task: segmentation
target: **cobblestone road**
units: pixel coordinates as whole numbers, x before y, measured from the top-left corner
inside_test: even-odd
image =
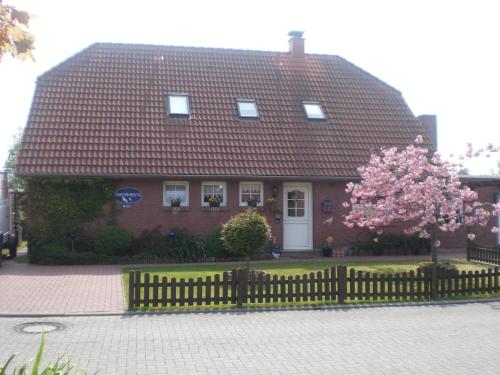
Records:
[[[34,319],[0,318],[0,361],[5,360],[9,352],[18,351],[23,359],[35,355],[40,336],[32,334],[21,334],[14,331],[12,326],[31,321],[56,321],[68,325],[66,330],[47,333],[47,359],[54,359],[58,353],[67,353],[77,365],[92,372],[101,369],[100,374],[420,374],[500,374],[500,302],[431,306],[409,306],[347,309],[341,310],[252,312],[246,313],[210,313],[165,315],[43,318]]]

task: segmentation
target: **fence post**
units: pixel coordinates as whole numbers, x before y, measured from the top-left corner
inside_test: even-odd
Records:
[[[337,271],[337,277],[338,283],[337,287],[338,293],[338,303],[341,304],[345,303],[347,291],[347,268],[344,266],[338,266]]]
[[[248,280],[248,269],[244,268],[246,269],[238,269],[237,276],[237,307],[240,308],[242,307],[244,303],[246,303],[247,298]]]
[[[438,267],[434,262],[431,267],[431,278],[430,283],[431,281],[430,290],[430,295],[431,299],[436,299],[438,295]]]
[[[128,296],[128,309],[129,311],[134,309],[134,299],[135,301],[134,294],[134,275],[135,275],[134,271],[129,271],[129,275]]]

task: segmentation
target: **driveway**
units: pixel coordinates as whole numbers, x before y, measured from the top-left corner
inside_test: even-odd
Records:
[[[60,354],[67,354],[77,367],[105,374],[339,374],[498,374],[500,367],[500,301],[469,304],[357,308],[333,310],[172,314],[168,315],[102,316],[36,318],[35,321],[49,321],[63,323],[67,328],[46,334],[46,360],[52,361]],[[41,335],[15,332],[14,326],[34,320],[26,318],[0,318],[0,363],[12,352],[20,352],[19,360],[34,357]]]
[[[122,266],[41,266],[17,263],[11,260],[3,262],[0,268],[0,314],[60,313],[113,312],[123,312],[125,306],[121,273]]]

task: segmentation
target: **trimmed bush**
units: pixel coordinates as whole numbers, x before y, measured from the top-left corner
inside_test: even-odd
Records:
[[[228,222],[223,225],[221,235],[224,245],[227,251],[234,256],[249,258],[260,253],[268,242],[271,235],[270,228],[265,217],[252,210],[249,210],[231,217]]]
[[[410,236],[391,234],[386,234],[378,237],[378,242],[376,242],[372,239],[361,241],[355,241],[351,242],[352,255],[409,255],[430,254],[430,240],[421,238],[417,236]]]
[[[131,246],[133,238],[129,231],[123,228],[116,226],[108,226],[103,228],[97,233],[95,241],[95,250],[97,254],[123,256],[127,254]]]

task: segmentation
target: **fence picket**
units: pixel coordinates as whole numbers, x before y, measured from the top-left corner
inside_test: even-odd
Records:
[[[181,278],[179,282],[179,304],[180,306],[184,306],[185,304],[185,279],[183,278]]]
[[[401,276],[401,296],[404,301],[406,301],[408,296],[407,288],[408,286],[408,277],[407,272],[403,272]]]
[[[493,285],[492,284],[493,280],[492,273],[492,269],[490,268],[488,269],[487,280],[487,291],[488,293],[492,293],[493,289]]]
[[[256,273],[253,271],[251,271],[249,277],[249,293],[250,291],[249,302],[251,303],[255,303],[256,293]]]
[[[486,273],[484,269],[482,269],[480,274],[481,284],[481,294],[483,294],[487,292],[486,280],[487,282]]]
[[[292,276],[288,276],[287,281],[288,290],[287,299],[288,302],[293,302],[293,287],[294,283],[293,282],[293,278]]]
[[[134,302],[135,307],[140,307],[141,303],[141,273],[140,271],[136,271],[135,274],[135,293],[134,291],[135,304]]]
[[[287,285],[285,276],[282,275],[279,280],[280,298],[280,302],[286,302],[286,287]]]
[[[232,304],[236,304],[237,302],[237,272],[239,272],[235,269],[234,269],[232,270],[231,271],[231,302]]]
[[[375,273],[373,273],[372,278],[372,287],[373,291],[372,294],[372,298],[374,301],[378,299],[378,275]]]
[[[258,282],[257,289],[257,297],[258,303],[262,303],[263,302],[264,284],[264,277],[262,273],[259,273],[257,276],[257,284]]]
[[[310,289],[309,294],[310,292],[309,297],[311,301],[315,301],[315,290],[316,292],[315,285],[315,276],[313,272],[312,271],[309,275],[309,287]]]
[[[321,271],[317,271],[316,278],[317,283],[316,296],[318,301],[321,301],[323,298],[323,282],[322,273]]]
[[[395,287],[395,290],[394,295],[395,299],[399,300],[400,298],[400,274],[398,273],[396,273],[394,278],[395,282],[394,289]]]
[[[363,275],[362,271],[358,271],[356,274],[354,271],[354,269],[350,269],[354,272],[351,273],[354,275],[356,275],[357,300],[360,301],[362,300],[363,296]]]
[[[413,301],[416,299],[415,292],[415,274],[413,270],[410,270],[409,275],[409,298],[412,302]]]
[[[144,285],[143,289],[144,293],[144,299],[143,303],[144,307],[149,307],[149,303],[150,281],[150,275],[149,273],[145,273],[144,276]]]
[[[368,272],[366,272],[364,276],[365,276],[365,283],[364,298],[365,300],[369,300],[371,296],[370,281],[370,273]]]
[[[271,300],[271,282],[270,275],[266,275],[265,278],[265,299],[266,303],[269,303]]]
[[[500,291],[499,284],[499,269],[500,268],[496,267],[494,269],[494,292]]]
[[[177,289],[176,278],[172,278],[170,282],[170,305],[172,306],[176,306],[176,293]],[[165,283],[168,281],[166,280],[168,279],[164,278]],[[165,298],[167,294],[168,293],[165,293]]]
[[[379,277],[380,281],[380,298],[381,300],[385,300],[386,296],[386,279],[385,274],[381,274]]]
[[[217,305],[219,304],[220,287],[220,275],[218,274],[217,273],[214,277],[214,294],[213,301],[214,299],[214,304]]]
[[[337,292],[338,288],[336,287],[337,285],[338,280],[337,279],[337,269],[336,267],[332,267],[330,270],[330,281],[331,289],[331,300],[335,300],[337,296]]]
[[[387,294],[389,301],[393,299],[393,275],[391,274],[390,273],[387,277]]]
[[[308,301],[308,284],[307,275],[305,274],[303,274],[302,279],[302,300],[305,301],[303,302]]]
[[[273,302],[278,302],[278,277],[277,275],[273,275],[272,280],[272,298]]]
[[[210,276],[207,276],[205,280],[205,303],[206,305],[210,305],[212,301],[211,293],[212,289],[212,281]]]
[[[129,310],[133,310],[135,306],[134,305],[135,299],[134,295],[135,287],[134,288],[135,280],[135,275],[134,271],[129,271],[129,284],[128,288],[129,292],[128,307]]]
[[[301,276],[297,275],[295,277],[295,300],[296,302],[300,302],[301,300],[300,288],[301,282],[300,277]]]
[[[222,287],[222,304],[228,304],[229,302],[229,276],[228,272],[223,272]]]
[[[479,273],[476,269],[476,271],[474,271],[474,293],[476,293],[480,291],[479,278]]]
[[[159,277],[158,275],[154,275],[153,278],[153,307],[158,307],[158,301],[159,281]]]
[[[193,278],[189,278],[188,281],[188,295],[187,302],[188,306],[192,306],[194,303],[194,280]]]

